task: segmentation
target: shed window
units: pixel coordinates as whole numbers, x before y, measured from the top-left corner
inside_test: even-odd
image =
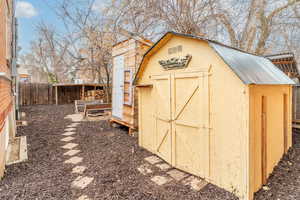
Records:
[[[124,104],[127,105],[131,106],[132,104],[132,84],[133,74],[133,70],[131,69],[128,69],[124,70]]]

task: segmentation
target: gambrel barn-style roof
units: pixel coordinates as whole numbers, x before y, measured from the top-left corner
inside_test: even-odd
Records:
[[[242,50],[228,46],[216,41],[197,36],[187,34],[183,34],[174,32],[168,32],[149,49],[144,56],[139,69],[136,75],[135,81],[142,70],[144,62],[155,52],[157,47],[162,45],[173,35],[181,36],[195,39],[207,41],[209,44],[217,53],[232,70],[240,79],[245,84],[296,84],[292,80],[272,63],[269,59],[242,51]]]

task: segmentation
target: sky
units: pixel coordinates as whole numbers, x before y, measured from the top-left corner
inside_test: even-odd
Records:
[[[16,0],[16,16],[18,19],[18,44],[21,48],[21,54],[29,51],[30,47],[30,42],[37,39],[36,25],[42,21],[46,23],[46,24],[50,24],[54,26],[57,30],[63,30],[64,28],[63,24],[61,23],[59,19],[55,14],[54,8],[55,6],[55,1],[49,0]],[[96,0],[94,7],[95,10],[100,9],[103,4],[104,0]]]
[[[35,26],[42,21],[52,24],[57,28],[63,28],[62,24],[60,23],[58,18],[52,8],[55,5],[51,5],[51,1],[39,0],[16,0],[16,16],[18,19],[18,44],[21,48],[21,53],[27,52],[30,47],[30,42],[37,39],[36,29]]]

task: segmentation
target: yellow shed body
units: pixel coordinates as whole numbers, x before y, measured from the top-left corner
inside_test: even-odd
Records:
[[[157,155],[174,167],[203,178],[209,182],[236,194],[241,199],[253,199],[253,195],[266,181],[268,177],[283,155],[291,145],[291,121],[292,83],[289,78],[281,72],[277,72],[284,79],[271,84],[271,80],[265,84],[245,83],[212,46],[211,41],[170,32],[165,35],[145,54],[135,79],[135,84],[138,89],[139,121],[139,145]],[[231,50],[245,56],[255,56],[231,48]],[[230,48],[216,43],[221,48]]]

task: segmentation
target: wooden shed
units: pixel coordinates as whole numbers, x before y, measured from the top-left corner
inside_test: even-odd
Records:
[[[267,55],[265,57],[267,58],[276,66],[288,76],[292,79],[297,81],[299,83],[300,76],[295,56],[293,53],[283,53],[279,54]]]
[[[101,100],[104,102],[108,102],[107,97],[105,90],[106,85],[104,84],[90,83],[79,83],[81,84],[73,83],[59,83],[57,84],[53,84],[53,85],[55,92],[55,101],[56,105],[61,104],[75,103],[73,102],[76,100]]]
[[[247,53],[222,44],[218,42],[199,37],[171,32],[167,32],[144,56],[142,62],[135,78],[134,84],[138,88],[139,112],[139,145],[159,156],[174,167],[203,178],[216,185],[236,194],[241,199],[253,199],[253,194],[260,189],[284,154],[292,144],[291,126],[292,108],[292,86],[294,82],[275,66],[268,59]]]
[[[275,65],[287,75],[297,83],[297,85],[294,85],[293,90],[293,128],[300,129],[300,84],[299,86],[300,80],[300,76],[295,56],[293,53],[283,53],[279,54],[271,55],[264,56],[273,62],[272,63]]]
[[[112,113],[111,122],[120,124],[129,127],[129,133],[136,129],[138,124],[138,112],[137,97],[135,89],[132,85],[133,79],[139,66],[143,56],[145,52],[149,49],[152,44],[150,41],[143,39],[138,40],[136,39],[129,39],[115,44],[112,51],[113,61],[113,67],[112,102]]]

